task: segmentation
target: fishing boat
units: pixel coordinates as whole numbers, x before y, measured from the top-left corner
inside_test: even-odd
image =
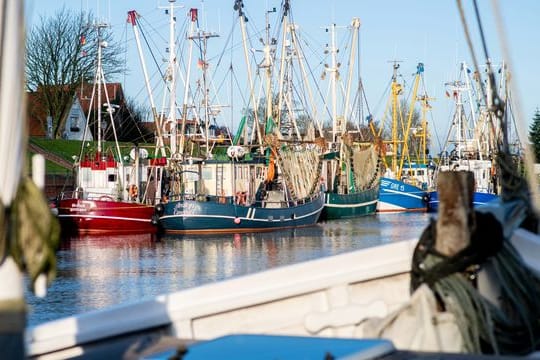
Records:
[[[156,189],[159,185],[162,163],[153,159],[148,159],[148,153],[146,149],[133,148],[127,160],[122,155],[116,135],[113,118],[114,108],[111,104],[102,67],[102,47],[106,46],[101,40],[100,34],[105,25],[99,24],[97,28],[98,36],[98,57],[88,117],[95,111],[97,120],[97,142],[91,143],[86,140],[82,141],[81,152],[75,159],[75,190],[59,194],[56,205],[63,235],[82,234],[98,234],[155,233],[157,229],[154,214],[154,204],[160,200]],[[113,146],[107,147],[102,135],[102,107],[103,102],[113,130],[115,141]],[[84,132],[90,131],[87,126]],[[105,102],[101,99],[105,95]]]
[[[385,123],[381,124],[377,131],[372,121],[372,130],[382,146],[384,154],[384,164],[385,170],[380,182],[380,189],[379,202],[377,208],[377,212],[427,212],[428,189],[432,187],[433,168],[429,164],[426,158],[427,140],[427,129],[426,112],[429,107],[429,98],[427,94],[418,95],[419,86],[423,83],[424,63],[418,63],[408,113],[403,115],[402,104],[399,100],[404,90],[402,84],[398,82],[398,70],[400,65],[394,61],[391,85],[391,95],[383,119],[391,112],[390,140],[384,140]],[[419,100],[422,104],[422,118],[420,124],[413,126],[413,119],[415,112],[415,105]],[[420,138],[420,143],[416,148],[418,153],[412,154],[412,138]],[[387,164],[385,155],[391,155],[391,163]]]
[[[198,161],[184,167],[181,174],[184,192],[177,195],[173,194],[168,202],[157,206],[160,224],[167,233],[178,233],[182,234],[240,232],[261,231],[312,225],[317,222],[323,207],[323,195],[320,190],[317,171],[318,155],[316,151],[281,151],[279,155],[280,161],[274,177],[269,176],[268,167],[263,159],[259,161]],[[300,169],[312,173],[310,178],[301,174]]]
[[[327,152],[324,156],[321,182],[325,188],[325,204],[321,219],[327,220],[356,217],[374,214],[376,210],[379,196],[380,161],[377,150],[373,144],[360,141],[359,137],[353,135],[361,132],[348,128],[349,123],[355,111],[351,107],[352,78],[354,73],[360,22],[359,18],[353,18],[351,25],[352,34],[350,52],[348,62],[349,66],[342,109],[338,109],[338,101],[337,86],[341,87],[339,71],[341,66],[336,57],[339,50],[336,45],[336,24],[331,25],[331,47],[325,51],[331,54],[331,64],[325,68],[324,77],[326,73],[330,74],[331,99],[327,102],[331,103],[332,130]],[[355,97],[360,100],[362,84],[358,84],[359,94]]]
[[[491,113],[487,111],[486,101],[482,97],[478,97],[479,91],[473,92],[475,81],[477,86],[481,86],[477,80],[471,80],[470,76],[472,72],[465,62],[461,62],[459,80],[445,84],[448,88],[447,93],[454,103],[452,122],[445,142],[444,151],[440,154],[435,176],[442,171],[472,171],[475,175],[474,205],[481,205],[498,198],[497,172],[495,162],[497,137],[500,132],[491,117]],[[437,212],[439,200],[436,189],[429,192],[429,211]]]
[[[209,65],[206,53],[208,39],[217,35],[194,29],[198,14],[193,8],[189,14],[193,31],[187,36],[191,46],[195,41],[197,48],[202,49],[198,61],[201,78],[198,82],[204,89],[201,101],[196,102],[202,106],[191,113],[195,107],[188,102],[189,84],[185,89],[181,128],[185,129],[186,120],[194,115],[202,130],[198,136],[187,136],[183,130],[177,131],[180,135],[178,150],[171,140],[171,151],[173,155],[170,164],[171,190],[167,197],[168,201],[155,207],[160,227],[167,233],[191,234],[196,233],[267,231],[278,229],[312,225],[317,222],[323,207],[323,195],[319,186],[320,168],[319,154],[313,144],[304,144],[293,142],[283,142],[272,118],[272,96],[267,96],[268,101],[263,132],[255,110],[253,114],[253,133],[258,143],[249,143],[245,146],[234,143],[227,147],[227,155],[219,157],[214,148],[215,143],[207,129],[217,112],[209,100],[209,77],[207,72]],[[262,65],[266,70],[267,95],[271,93],[272,68],[271,47],[276,46],[268,40],[265,45],[265,59]],[[254,96],[251,75],[248,65],[248,78],[251,90],[250,101],[255,109],[258,102]],[[186,146],[187,141],[199,143],[203,153],[192,153],[192,147]],[[245,36],[245,21],[243,11],[239,9],[239,17],[243,35]],[[190,79],[190,65],[185,79]],[[286,21],[286,10],[282,21]],[[246,38],[243,45],[247,46]],[[172,134],[171,139],[177,136]]]

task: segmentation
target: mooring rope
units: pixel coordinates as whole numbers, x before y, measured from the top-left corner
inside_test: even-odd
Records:
[[[440,301],[441,307],[454,315],[462,335],[464,351],[472,353],[515,354],[526,354],[538,348],[540,344],[540,284],[540,278],[525,265],[519,254],[510,242],[504,238],[503,228],[492,214],[476,212],[477,226],[472,232],[470,245],[451,258],[435,251],[436,227],[434,221],[428,226],[422,235],[414,254],[411,278],[411,289],[415,290],[422,283],[426,283],[432,290]],[[492,273],[500,292],[498,299],[499,304],[495,304],[482,295],[476,287],[479,271],[485,268]]]
[[[40,274],[46,274],[48,283],[52,281],[56,273],[56,250],[60,241],[60,227],[58,221],[51,212],[42,192],[29,177],[21,179],[16,196],[10,207],[6,208],[0,203],[0,226],[2,230],[0,234],[0,266],[8,255],[12,257],[22,271],[26,270],[31,281],[32,289],[35,281]]]

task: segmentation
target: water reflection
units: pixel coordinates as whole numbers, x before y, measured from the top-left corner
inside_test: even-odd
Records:
[[[181,236],[165,236],[158,238],[152,235],[87,236],[65,239],[57,254],[58,264],[58,274],[45,299],[39,299],[28,293],[27,299],[30,306],[29,325],[34,325],[45,321],[122,303],[128,303],[165,293],[260,271],[267,269],[382,244],[391,241],[399,241],[418,237],[430,218],[425,214],[388,214],[349,220],[333,221],[310,227],[271,232],[219,235]]]

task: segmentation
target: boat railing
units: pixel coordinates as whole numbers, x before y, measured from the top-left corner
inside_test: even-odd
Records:
[[[70,191],[64,191],[59,194],[59,200],[75,199],[88,200],[114,201],[119,200],[118,197],[110,192],[86,191],[80,188]]]
[[[237,196],[225,196],[201,194],[185,194],[172,195],[169,199],[169,201],[188,201],[211,202],[222,204],[234,204],[244,206],[248,206],[253,205],[257,207],[270,208],[284,208],[307,204],[312,202],[320,196],[320,193],[315,193],[301,199],[285,201],[287,200],[276,200],[272,201],[266,200],[256,200],[244,199]]]

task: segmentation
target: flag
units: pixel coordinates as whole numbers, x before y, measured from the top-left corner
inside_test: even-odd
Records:
[[[201,59],[199,59],[197,63],[198,68],[201,69],[207,69],[208,67],[208,63],[207,63]]]

